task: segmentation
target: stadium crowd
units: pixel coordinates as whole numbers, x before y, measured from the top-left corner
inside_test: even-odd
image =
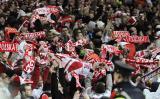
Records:
[[[0,0],[0,81],[0,99],[152,99],[159,99],[160,95],[159,79],[160,63],[160,0]]]

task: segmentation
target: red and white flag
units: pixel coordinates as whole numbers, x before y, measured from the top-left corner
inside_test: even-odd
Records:
[[[62,66],[63,67],[65,68],[65,71],[69,73],[70,72],[80,68],[83,66],[83,63],[80,61],[76,59],[74,59],[70,57],[67,56],[69,55],[61,54],[57,54],[54,56],[61,60]]]
[[[79,75],[74,72],[71,72],[71,74],[76,80],[76,87],[78,88],[82,88],[82,87],[79,81]]]
[[[25,73],[29,74],[34,71],[35,63],[35,61],[34,57],[30,56],[27,56],[31,58],[27,60],[25,59],[24,58],[23,66],[23,70]]]

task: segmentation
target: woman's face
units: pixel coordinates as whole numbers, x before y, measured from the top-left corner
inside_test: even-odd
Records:
[[[83,39],[83,35],[80,30],[79,32],[78,30],[78,34],[76,38],[78,40],[79,40]]]
[[[56,37],[52,37],[54,38],[52,39],[53,43],[57,43],[59,41],[59,37],[58,36],[54,36]]]

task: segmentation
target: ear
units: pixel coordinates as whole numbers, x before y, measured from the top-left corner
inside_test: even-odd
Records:
[[[123,80],[123,76],[120,74],[117,75],[118,81],[116,82],[121,82]]]

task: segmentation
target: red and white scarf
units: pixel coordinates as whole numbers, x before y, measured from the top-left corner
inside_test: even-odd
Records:
[[[23,71],[28,74],[30,74],[32,71],[33,73],[33,71],[35,67],[35,57],[33,56],[33,52],[34,46],[32,44],[28,44],[24,47],[26,47],[26,50],[24,55],[23,64]]]
[[[21,39],[26,40],[31,40],[39,38],[43,38],[47,36],[46,35],[44,31],[38,31],[40,32],[28,33],[22,33],[20,36]]]
[[[109,52],[117,55],[123,52],[121,51],[116,47],[111,45],[105,45],[103,44],[101,48],[101,57],[105,59],[107,54],[107,52]]]
[[[60,10],[59,6],[46,6],[48,7],[38,8],[34,10],[34,13],[39,14],[43,14],[47,15],[53,13],[55,15],[56,15],[60,13]]]
[[[72,20],[72,16],[62,16],[64,17],[61,16],[58,21],[59,22],[63,25],[66,23],[75,22]]]
[[[125,59],[126,62],[140,64],[157,64],[158,62],[154,60],[151,60],[143,58],[138,57],[134,59]]]
[[[82,39],[80,40],[79,40],[76,42],[75,43],[71,40],[68,41],[65,45],[65,47],[66,51],[70,52],[74,52],[75,51],[75,47],[80,45],[83,46],[89,43],[88,42],[86,39]]]
[[[36,14],[37,15],[33,14],[31,18],[31,23],[33,23],[38,19],[42,21],[47,21],[53,24],[55,23],[55,21],[46,17],[43,17]]]
[[[92,81],[95,82],[100,79],[106,75],[106,70],[105,69],[99,70],[98,68],[94,70],[94,73]]]
[[[153,58],[155,58],[156,57],[159,52],[160,54],[160,48],[156,48],[152,50],[151,49],[152,57]]]
[[[149,37],[147,36],[139,36],[136,35],[132,36],[128,36],[124,38],[123,37],[123,41],[133,43],[138,43],[143,44],[141,43],[146,43],[150,42]]]
[[[113,31],[112,36],[113,39],[117,38],[115,39],[122,38],[130,36],[130,33],[128,31]]]
[[[18,43],[6,42],[0,42],[0,52],[18,52]]]

